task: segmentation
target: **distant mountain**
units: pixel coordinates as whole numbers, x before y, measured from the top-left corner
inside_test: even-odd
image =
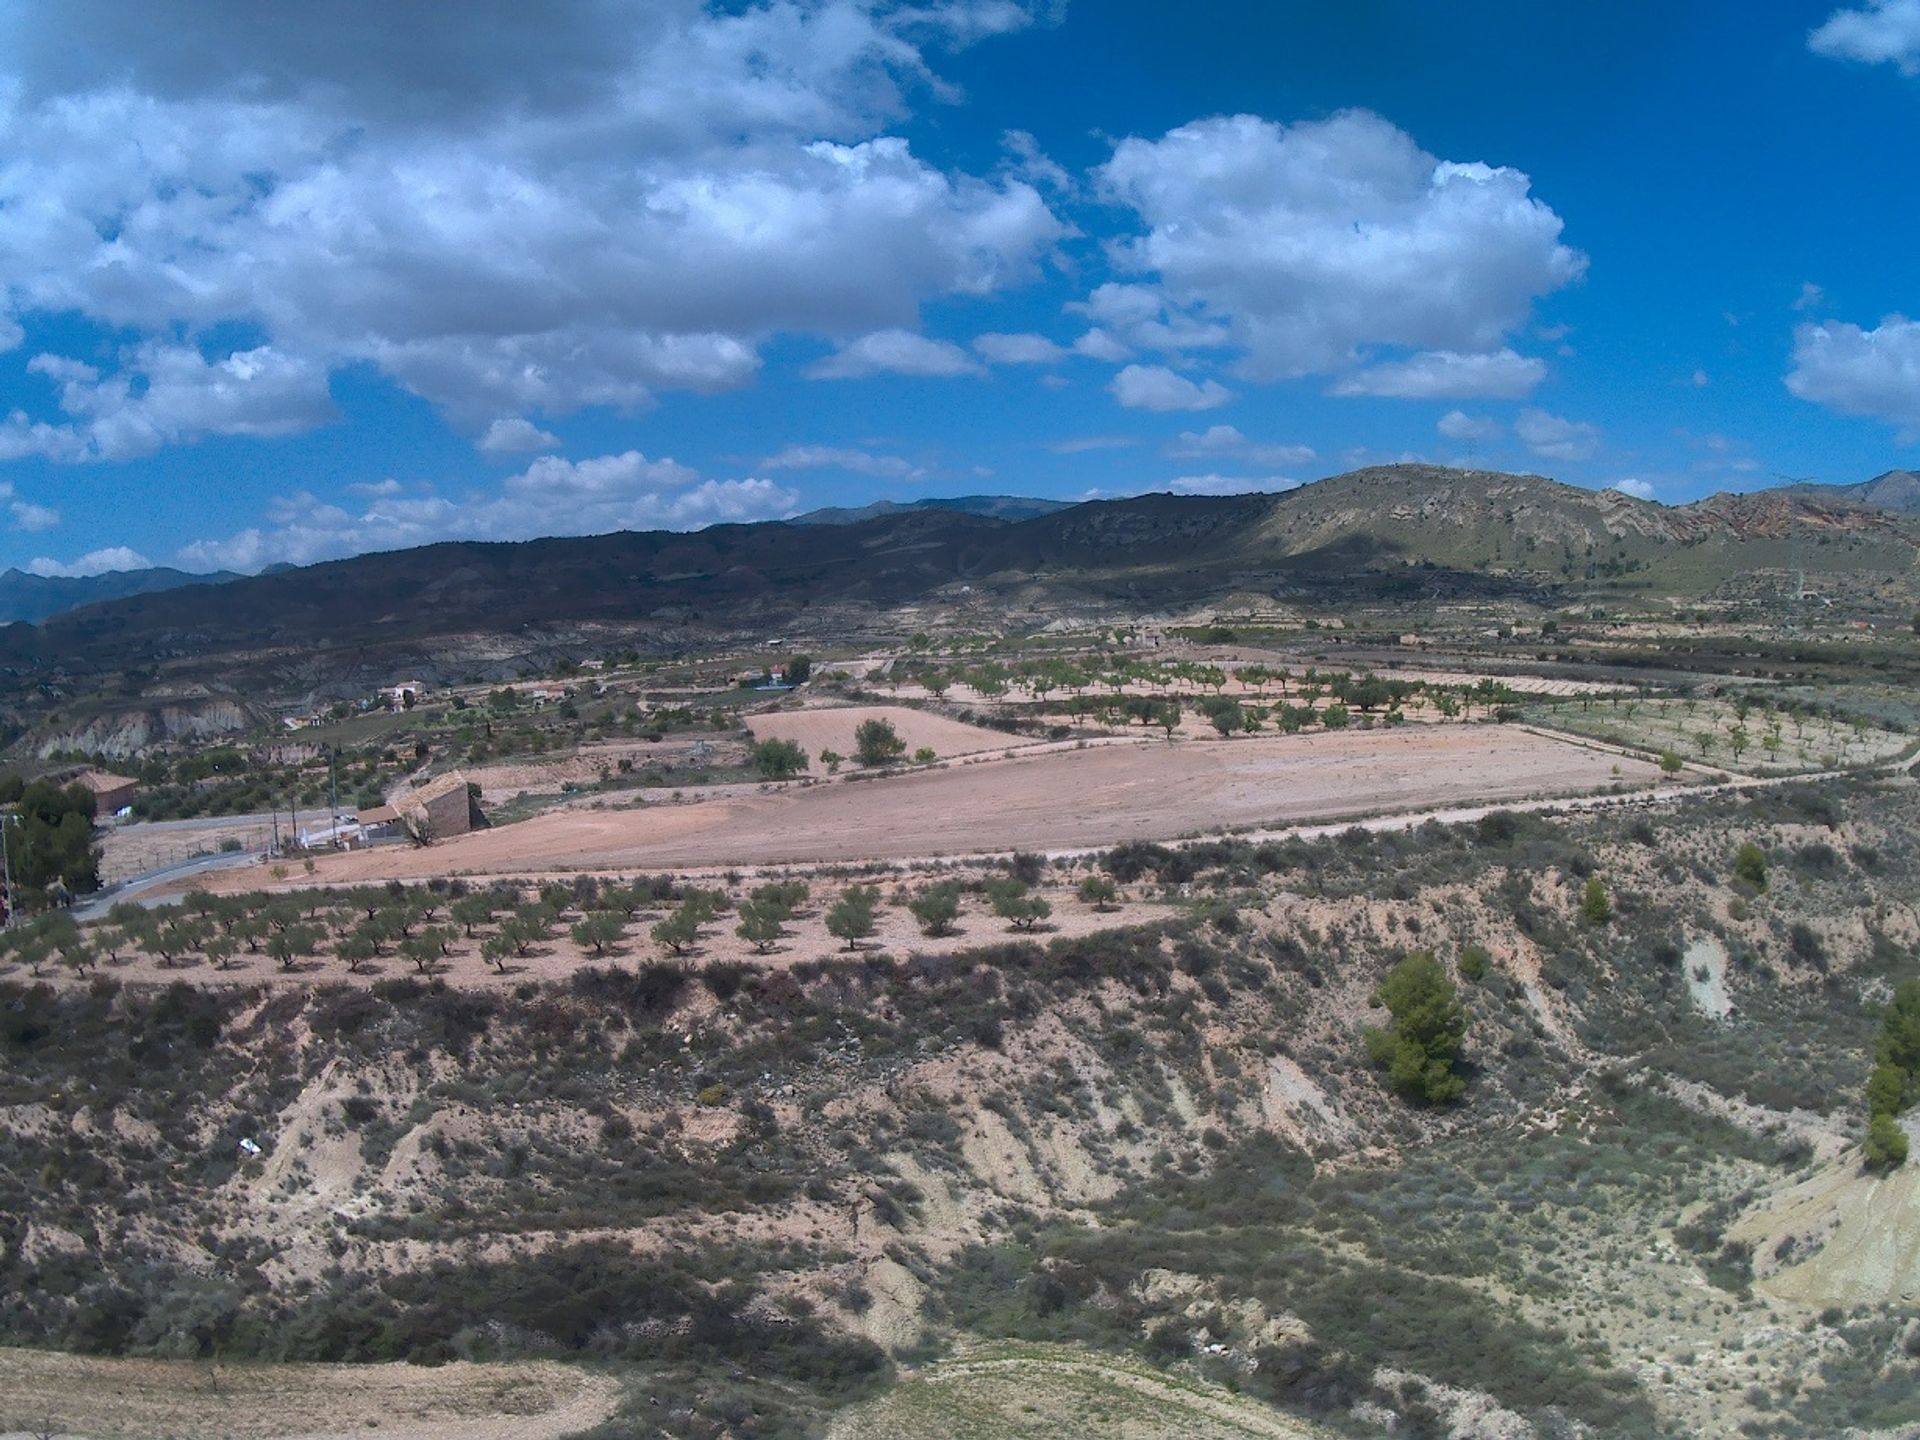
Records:
[[[1190,613],[1212,607],[1274,604],[1311,610],[1446,604],[1556,607],[1585,602],[1635,610],[1701,604],[1769,609],[1803,582],[1829,607],[1859,618],[1910,616],[1920,599],[1920,520],[1841,499],[1772,490],[1670,506],[1526,475],[1395,464],[1324,479],[1287,493],[1212,497],[1160,494],[1058,507],[1022,520],[916,503],[846,524],[779,522],[504,543],[451,542],[89,605],[35,625],[0,627],[0,690],[21,693],[55,672],[72,678],[158,664],[169,680],[256,696],[385,683],[401,672],[434,682],[518,674],[522,657],[534,662],[632,644],[661,655],[758,642],[765,636],[843,638],[946,612],[971,625]]]
[[[231,572],[194,574],[163,567],[79,577],[38,576],[12,567],[0,573],[0,624],[20,621],[37,622],[92,603],[159,592],[190,585],[223,583],[242,578]]]
[[[965,496],[949,498],[932,498],[903,502],[880,500],[859,508],[828,507],[815,510],[794,518],[790,523],[808,525],[836,525],[855,524],[892,515],[922,511],[945,511],[1012,521],[1026,520],[1055,513],[1071,507],[1071,502],[1025,497],[1003,496]]]
[[[1920,514],[1920,473],[1896,468],[1864,482],[1852,484],[1798,484],[1784,488],[1793,493],[1837,503],[1851,504],[1903,514]]]

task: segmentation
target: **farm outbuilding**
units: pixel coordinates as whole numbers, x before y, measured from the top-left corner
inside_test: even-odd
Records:
[[[93,794],[96,818],[106,818],[131,804],[138,792],[138,781],[132,778],[97,770],[88,769],[80,772],[67,783],[81,785]]]
[[[472,829],[474,805],[465,773],[455,770],[393,797],[393,807],[411,832],[418,838],[431,841],[466,833]]]

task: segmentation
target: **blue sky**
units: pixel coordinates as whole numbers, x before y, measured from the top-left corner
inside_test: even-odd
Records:
[[[155,563],[248,570],[439,540],[703,525],[885,498],[990,492],[1061,496],[1270,489],[1397,458],[1529,471],[1673,502],[1798,476],[1845,482],[1920,463],[1920,164],[1920,0],[1576,6],[1373,1],[1084,0],[584,0],[552,8],[483,0],[453,10],[357,0],[288,9],[235,0],[0,0],[0,562],[60,574]]]

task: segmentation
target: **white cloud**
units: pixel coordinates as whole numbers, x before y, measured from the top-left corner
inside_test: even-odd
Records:
[[[1209,474],[1183,476],[1171,482],[1170,488],[1173,493],[1183,495],[1224,495],[1248,493],[1278,493],[1299,488],[1303,482],[1297,478],[1275,475],[1260,477],[1228,476]]]
[[[404,486],[396,479],[389,477],[376,482],[359,482],[350,484],[345,487],[348,494],[361,497],[375,497],[390,498],[404,493]]]
[[[1202,432],[1182,431],[1163,451],[1168,457],[1184,459],[1225,458],[1265,467],[1306,465],[1317,459],[1316,453],[1310,446],[1251,442],[1234,426],[1219,423]]]
[[[1591,458],[1599,445],[1599,430],[1591,424],[1567,420],[1539,409],[1529,409],[1521,411],[1514,424],[1515,434],[1538,456],[1566,461],[1579,461]]]
[[[188,566],[253,571],[280,561],[301,564],[369,551],[402,549],[448,539],[511,540],[558,534],[597,534],[620,530],[695,529],[718,523],[739,523],[783,517],[796,511],[799,495],[763,477],[724,481],[700,480],[696,471],[671,459],[652,460],[636,451],[576,461],[543,455],[492,493],[479,492],[454,499],[380,497],[357,514],[302,491],[279,499],[268,509],[267,525],[182,547],[179,558]]]
[[[1128,365],[1116,375],[1108,388],[1118,403],[1125,407],[1161,412],[1209,410],[1228,404],[1234,394],[1210,378],[1197,384],[1164,366]]]
[[[1690,376],[1690,384],[1696,388],[1707,388],[1711,382],[1707,373],[1702,369],[1695,369]]]
[[[13,500],[7,504],[15,528],[31,533],[43,532],[58,527],[61,517],[57,510],[31,501]]]
[[[1827,57],[1871,63],[1893,63],[1904,76],[1920,75],[1920,0],[1871,0],[1863,9],[1839,10],[1808,35],[1809,48]]]
[[[153,564],[146,556],[126,546],[113,546],[92,551],[69,563],[63,563],[48,557],[35,558],[25,567],[29,573],[39,576],[67,578],[96,576],[107,573],[153,568]]]
[[[1617,480],[1610,488],[1619,492],[1643,500],[1651,500],[1654,495],[1654,487],[1652,483],[1643,479],[1630,477]]]
[[[973,340],[973,348],[991,363],[1003,365],[1053,365],[1066,358],[1069,352],[1045,336],[1029,333],[984,333]]]
[[[1159,326],[1173,347],[1224,326],[1242,352],[1241,371],[1253,378],[1278,378],[1345,369],[1372,345],[1474,354],[1500,349],[1509,333],[1527,322],[1533,300],[1577,280],[1586,257],[1560,243],[1562,220],[1529,192],[1528,176],[1509,168],[1439,161],[1377,114],[1349,110],[1324,121],[1285,126],[1247,115],[1195,121],[1157,140],[1125,139],[1096,177],[1105,194],[1139,213],[1146,233],[1110,247],[1115,264],[1150,279],[1089,300],[1090,314],[1133,344]]]
[[[10,316],[0,311],[0,353],[5,353],[20,348],[24,342],[24,329]]]
[[[61,518],[58,511],[19,496],[11,482],[0,481],[0,503],[10,517],[13,528],[31,533],[46,531],[58,526]]]
[[[499,417],[492,421],[477,443],[477,448],[487,453],[524,453],[558,449],[562,443],[557,436],[540,428],[523,417]]]
[[[1794,332],[1792,367],[1785,382],[1789,391],[1800,398],[1846,414],[1868,416],[1900,427],[1903,439],[1920,432],[1920,323],[1891,313],[1872,331],[1843,321],[1799,325]]]
[[[1475,442],[1489,440],[1503,434],[1503,427],[1490,417],[1470,415],[1456,408],[1444,414],[1436,423],[1437,433],[1444,438],[1460,442]]]
[[[1824,302],[1825,292],[1821,286],[1813,282],[1803,282],[1799,295],[1792,303],[1791,308],[1797,311],[1809,311],[1817,308]]]
[[[1142,440],[1134,436],[1112,434],[1071,437],[1048,443],[1045,448],[1052,453],[1060,455],[1069,455],[1101,450],[1127,448],[1139,445]]]
[[[266,345],[209,361],[194,347],[153,342],[133,347],[121,353],[119,370],[107,375],[87,363],[51,354],[33,356],[26,369],[53,382],[65,423],[30,422],[24,412],[16,412],[0,430],[0,459],[32,454],[61,461],[125,460],[150,454],[167,445],[193,441],[207,435],[281,437],[325,423],[335,417],[325,370]]]
[[[934,378],[984,375],[985,369],[957,345],[901,329],[890,329],[867,334],[845,344],[836,352],[809,365],[803,373],[815,380],[866,378],[884,373]]]
[[[767,470],[836,469],[880,478],[909,479],[922,474],[923,470],[901,457],[875,454],[857,448],[791,444],[761,462],[761,468]]]
[[[1033,136],[1025,130],[1011,129],[1003,133],[1002,143],[1010,158],[1009,165],[1011,172],[1042,190],[1063,196],[1072,196],[1078,192],[1079,186],[1073,175],[1044,153]]]
[[[0,248],[15,313],[73,313],[157,347],[231,325],[319,379],[346,364],[368,362],[477,432],[498,415],[647,405],[658,388],[713,390],[752,380],[764,342],[781,332],[835,336],[913,325],[930,298],[990,295],[1028,278],[1068,230],[1027,179],[944,172],[888,130],[908,115],[907,96],[947,96],[928,55],[1030,23],[1036,11],[1000,0],[902,6],[859,0],[777,0],[741,9],[685,0],[569,5],[540,15],[510,0],[470,0],[456,28],[420,7],[353,1],[278,14],[166,0],[124,9],[79,0],[12,11],[0,82]],[[270,415],[258,383],[246,433],[288,433],[326,418],[304,386]],[[52,455],[72,442],[33,433],[34,412],[0,444]],[[158,424],[142,444],[188,438],[189,427]],[[89,441],[66,459],[106,453]]]
[[[1076,354],[1102,362],[1118,364],[1131,358],[1134,352],[1103,329],[1096,327],[1085,332],[1074,342],[1072,349]]]
[[[1495,352],[1468,354],[1446,351],[1423,352],[1403,361],[1377,364],[1342,377],[1330,389],[1337,396],[1377,396],[1415,399],[1524,398],[1546,377],[1547,367],[1541,360],[1504,349]]]

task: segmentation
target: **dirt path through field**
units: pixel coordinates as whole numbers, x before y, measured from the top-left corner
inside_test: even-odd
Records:
[[[116,1440],[120,1437],[206,1437],[210,1440],[337,1440],[374,1434],[386,1440],[553,1440],[593,1428],[612,1415],[620,1393],[617,1380],[555,1363],[408,1365],[219,1365],[132,1359],[106,1359],[0,1347],[0,1440],[20,1440],[49,1431],[66,1440]]]
[[[741,864],[813,863],[951,855],[1011,849],[1058,850],[1138,839],[1171,840],[1195,834],[1396,810],[1586,792],[1617,781],[1644,788],[1659,778],[1656,767],[1509,726],[1420,727],[1385,730],[1093,748],[970,762],[878,780],[738,794],[697,804],[652,803],[631,809],[566,812],[450,840],[423,850],[388,849],[327,858],[315,878],[335,882],[442,875]]]

